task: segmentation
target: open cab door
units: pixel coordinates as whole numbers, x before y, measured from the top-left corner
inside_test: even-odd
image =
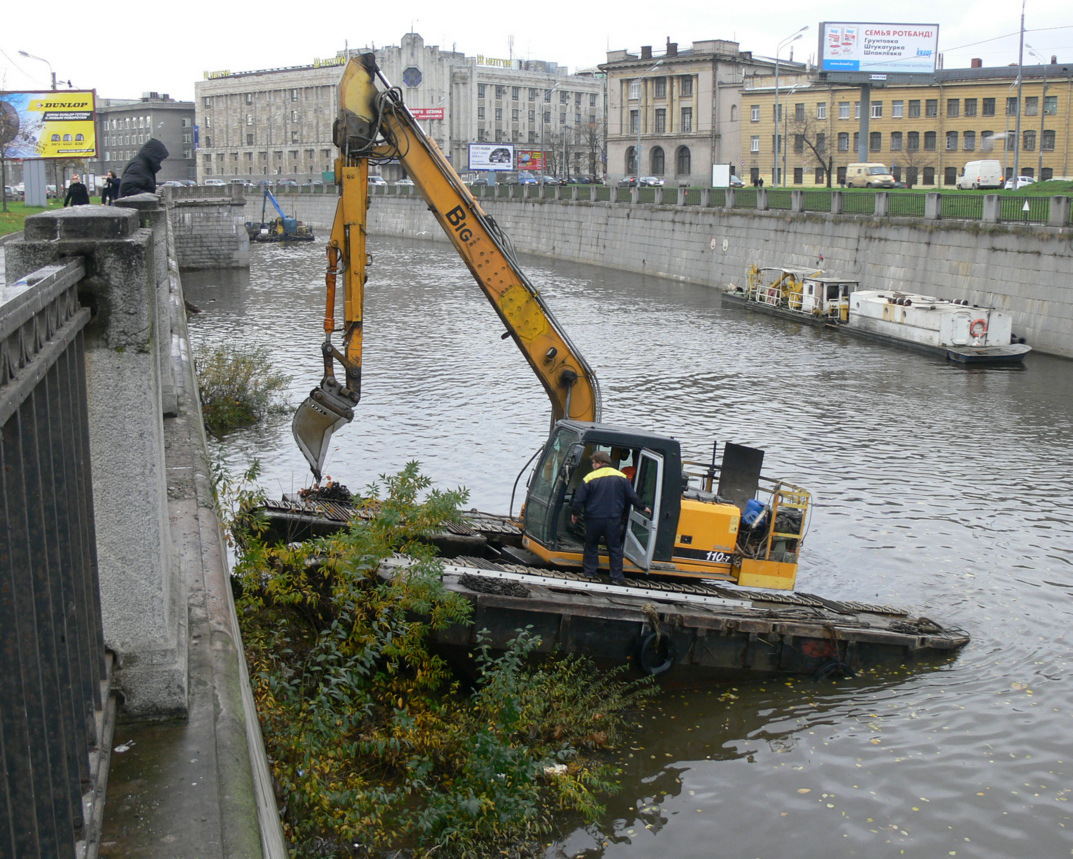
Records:
[[[651,517],[646,516],[644,512],[629,508],[629,512],[623,549],[624,556],[641,569],[646,571],[651,568],[656,545],[657,527],[660,513],[664,466],[664,459],[662,455],[643,448],[639,453],[634,486],[645,507],[652,509]]]

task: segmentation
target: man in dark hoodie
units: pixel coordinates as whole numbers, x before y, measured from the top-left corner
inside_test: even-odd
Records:
[[[125,167],[120,184],[118,197],[122,198],[142,193],[155,193],[157,185],[156,176],[169,153],[164,144],[156,138],[151,138]]]

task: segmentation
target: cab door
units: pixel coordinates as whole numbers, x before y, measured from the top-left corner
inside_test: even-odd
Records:
[[[663,455],[642,448],[637,464],[634,486],[645,507],[652,509],[651,518],[630,506],[623,548],[624,556],[641,569],[646,570],[650,569],[656,545],[657,524],[659,520],[664,467]]]

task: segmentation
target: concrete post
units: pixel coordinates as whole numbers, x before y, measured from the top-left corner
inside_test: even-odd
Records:
[[[800,189],[791,189],[791,212],[799,213],[804,211],[804,192]]]
[[[769,194],[767,188],[757,188],[756,209],[759,211],[769,211]]]
[[[12,281],[64,257],[84,256],[88,273],[79,290],[94,306],[94,317],[85,331],[88,417],[97,547],[105,644],[118,655],[117,680],[124,694],[124,711],[135,716],[173,716],[187,713],[188,617],[184,586],[170,538],[165,461],[160,355],[155,339],[170,341],[170,326],[160,329],[158,316],[156,242],[151,230],[140,226],[140,212],[132,208],[90,205],[33,215],[25,221],[24,240],[6,245],[6,277]]]
[[[996,194],[985,194],[983,202],[982,223],[998,223],[1000,219],[1001,209],[999,196]]]
[[[700,194],[700,208],[707,208],[711,206],[711,188],[702,188]]]
[[[579,201],[580,197],[580,193],[581,187],[578,185],[572,185],[570,191],[570,197],[571,201],[575,202]]]
[[[653,199],[654,205],[664,205],[664,190],[665,190],[663,186],[659,186],[654,189]]]
[[[924,216],[925,220],[937,220],[941,219],[941,194],[937,192],[927,192],[925,200],[925,211]]]
[[[677,204],[680,208],[686,205],[687,188],[683,187],[679,187],[677,195]]]
[[[1067,196],[1051,196],[1049,204],[1048,220],[1047,222],[1048,226],[1057,227],[1064,227],[1070,224],[1071,210],[1071,198]]]
[[[889,216],[890,206],[890,196],[888,192],[883,191],[875,192],[874,209],[874,213],[877,218],[885,218]]]
[[[635,186],[630,189],[630,201],[631,205],[635,205],[639,202],[640,186]]]
[[[735,208],[736,204],[737,188],[729,187],[725,190],[724,205],[724,209],[731,209]]]
[[[831,214],[836,215],[840,215],[844,213],[845,199],[843,190],[832,190],[831,195]]]

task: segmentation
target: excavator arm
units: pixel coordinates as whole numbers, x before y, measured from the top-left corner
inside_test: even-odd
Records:
[[[371,53],[349,60],[339,86],[340,109],[334,128],[334,141],[339,150],[336,173],[340,194],[327,253],[324,377],[297,411],[292,426],[298,444],[318,481],[332,432],[351,420],[360,397],[363,306],[366,277],[366,241],[369,163],[400,162],[504,324],[508,336],[514,341],[546,390],[552,406],[551,423],[563,418],[592,422],[600,420],[600,392],[594,372],[559,325],[540,294],[519,267],[510,242],[490,216],[486,214],[434,142],[426,136],[403,103],[400,92],[383,78]],[[336,287],[340,271],[343,279],[342,326],[336,324]],[[344,369],[345,381],[335,378],[335,363]],[[342,334],[341,349],[332,344],[333,333]]]

